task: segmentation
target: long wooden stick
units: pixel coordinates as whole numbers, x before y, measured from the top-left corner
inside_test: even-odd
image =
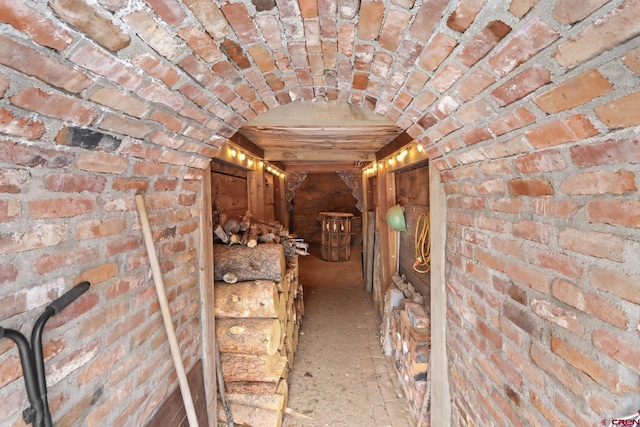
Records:
[[[171,353],[178,378],[185,409],[190,427],[198,427],[198,422],[194,406],[177,339],[170,311],[167,297],[159,263],[157,257],[143,195],[138,193],[135,197],[136,205],[143,233],[146,248],[150,262],[152,274],[160,305],[163,319],[171,350]]]

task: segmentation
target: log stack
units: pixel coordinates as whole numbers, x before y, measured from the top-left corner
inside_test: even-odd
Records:
[[[214,255],[215,297],[214,310],[226,398],[236,426],[279,427],[287,404],[288,390],[288,371],[293,364],[304,307],[302,288],[298,278],[298,256],[284,257],[282,245],[258,245],[253,248],[242,246],[214,245]],[[238,280],[231,284],[220,280],[232,268]],[[260,264],[248,262],[231,262],[230,257],[239,260],[244,256],[248,259],[261,258]],[[218,402],[218,420],[227,421],[222,404]],[[229,251],[233,247],[233,256]]]
[[[422,427],[429,426],[427,380],[429,367],[430,345],[430,317],[424,308],[424,299],[410,283],[396,273],[393,277],[393,282],[385,294],[385,311],[382,326],[381,341],[386,355],[394,358],[394,364],[397,368],[399,383],[407,399],[412,419],[415,425]]]

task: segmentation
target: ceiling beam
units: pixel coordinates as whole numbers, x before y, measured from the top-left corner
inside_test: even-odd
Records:
[[[383,147],[375,153],[376,160],[381,160],[391,155],[403,147],[409,144],[415,140],[405,132],[403,132],[397,137],[385,146]]]
[[[286,172],[299,172],[322,173],[334,173],[338,171],[351,170],[357,169],[354,162],[295,162],[286,164]]]
[[[243,135],[238,132],[236,132],[229,140],[238,147],[243,149],[255,156],[261,159],[264,158],[264,150],[254,143],[249,139]]]
[[[333,150],[266,150],[264,159],[268,161],[297,162],[303,161],[306,162],[354,162],[361,161],[366,162],[376,160],[374,152],[354,151],[346,151],[335,149]]]

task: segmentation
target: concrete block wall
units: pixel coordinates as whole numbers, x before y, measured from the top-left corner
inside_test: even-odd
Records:
[[[337,1],[333,0],[210,2],[171,0],[55,0],[51,2],[0,0],[0,325],[22,329],[29,326],[45,303],[85,276],[94,283],[92,290],[51,326],[45,351],[52,376],[52,409],[58,425],[143,425],[176,382],[171,372],[133,206],[135,191],[147,191],[180,338],[189,367],[200,352],[196,257],[200,174],[222,143],[247,120],[291,101],[321,99],[365,106],[395,122],[424,147],[441,175],[447,198],[447,256],[449,376],[452,390],[453,425],[591,425],[640,410],[639,319],[639,159],[640,3],[636,0],[458,0]],[[19,425],[25,399],[15,347],[0,341],[0,424]]]

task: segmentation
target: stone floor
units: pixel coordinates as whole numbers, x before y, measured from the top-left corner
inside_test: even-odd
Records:
[[[289,376],[289,398],[288,407],[296,411],[297,415],[286,414],[283,420],[283,426],[288,427],[413,427],[408,418],[407,404],[399,387],[391,359],[382,354],[379,336],[379,319],[372,304],[371,295],[364,290],[363,284],[360,251],[353,251],[349,262],[328,262],[321,259],[318,253],[312,249],[311,256],[300,258],[300,280],[303,285],[306,310],[294,364]]]

